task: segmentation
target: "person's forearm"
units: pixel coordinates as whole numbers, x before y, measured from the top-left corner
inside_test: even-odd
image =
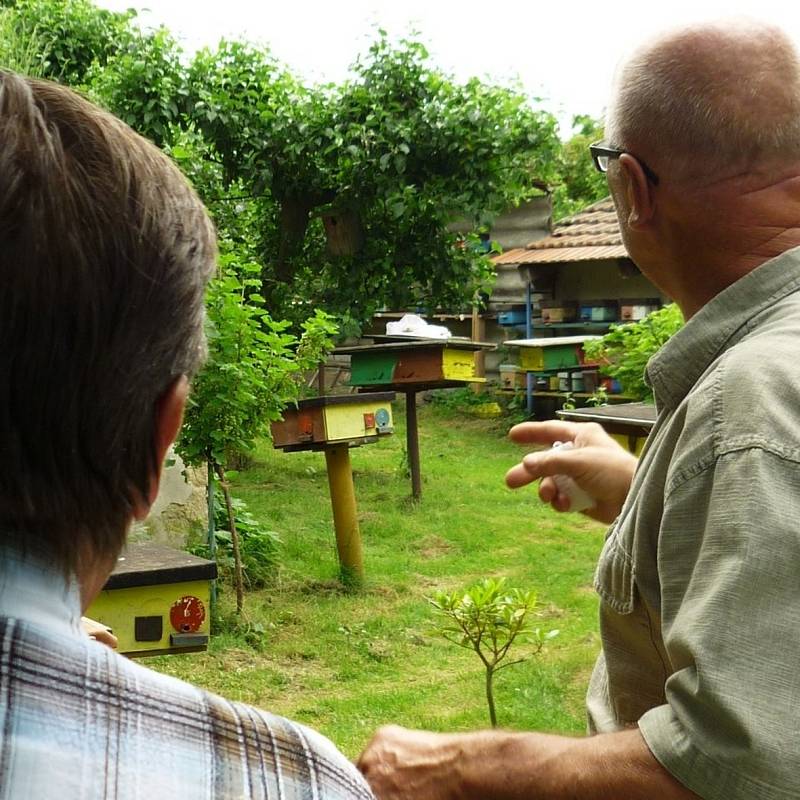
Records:
[[[687,800],[698,797],[672,777],[656,760],[647,747],[638,729],[584,738],[572,738],[542,734],[511,733],[489,731],[466,735],[459,746],[463,749],[463,757],[458,760],[460,795],[464,800],[490,797],[494,800],[565,800],[653,800]]]
[[[659,764],[649,750],[638,729],[584,738],[572,738],[545,734],[493,731],[459,734],[441,734],[387,726],[377,732],[357,763],[379,800],[559,800],[693,800],[698,796],[685,788]]]

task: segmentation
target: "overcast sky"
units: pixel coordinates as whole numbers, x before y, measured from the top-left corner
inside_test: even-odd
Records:
[[[95,0],[100,6],[116,10],[140,8],[142,20],[149,25],[165,24],[189,51],[208,45],[214,47],[221,37],[246,39],[268,45],[276,57],[309,81],[342,80],[356,56],[366,50],[380,26],[396,37],[416,29],[438,65],[461,79],[476,75],[502,84],[517,77],[532,97],[542,97],[542,106],[556,114],[564,125],[577,113],[602,114],[616,62],[637,42],[659,30],[690,21],[742,15],[777,22],[800,43],[800,7],[791,0],[674,0],[655,2],[644,0],[591,0],[510,2],[506,0],[327,0],[263,1],[233,0]]]

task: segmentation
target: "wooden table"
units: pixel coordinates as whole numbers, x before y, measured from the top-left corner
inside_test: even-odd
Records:
[[[560,418],[578,422],[597,422],[610,434],[634,454],[639,455],[656,420],[656,410],[654,405],[640,402],[615,405],[557,411]]]
[[[485,382],[485,378],[477,375],[474,354],[495,348],[495,344],[459,339],[423,339],[407,337],[374,336],[375,344],[336,348],[335,354],[349,355],[351,359],[351,375],[350,384],[364,390],[387,389],[404,393],[406,398],[406,424],[407,448],[414,500],[421,499],[421,476],[416,399],[417,392]]]

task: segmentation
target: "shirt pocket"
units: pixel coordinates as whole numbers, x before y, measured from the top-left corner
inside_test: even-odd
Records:
[[[613,527],[606,540],[600,556],[595,574],[594,583],[595,589],[603,601],[612,609],[619,614],[626,615],[632,613],[634,606],[634,594],[635,576],[632,559],[620,543],[620,530],[619,523]]]

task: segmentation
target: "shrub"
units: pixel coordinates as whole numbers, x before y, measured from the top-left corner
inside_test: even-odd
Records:
[[[644,380],[646,365],[650,359],[683,324],[683,315],[676,304],[671,304],[650,314],[642,320],[638,322],[612,326],[610,331],[599,340],[589,341],[584,344],[587,359],[603,363],[603,372],[619,380],[625,393],[637,399],[652,402],[652,392]]]

